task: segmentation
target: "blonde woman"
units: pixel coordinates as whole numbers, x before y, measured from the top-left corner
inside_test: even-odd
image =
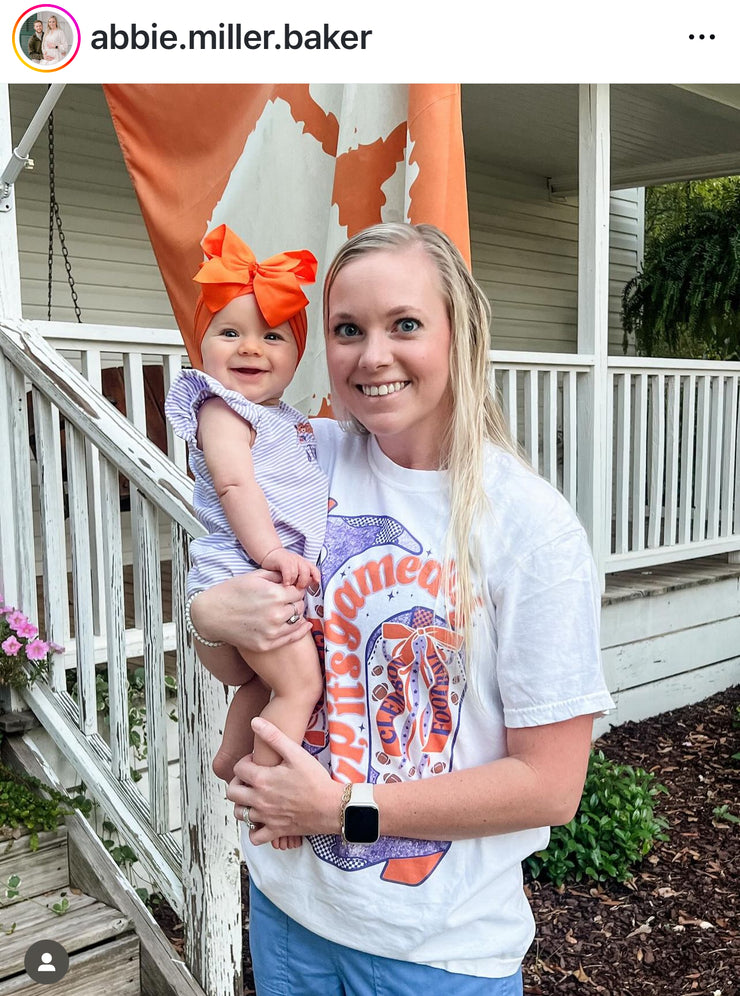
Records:
[[[599,665],[599,590],[584,531],[564,499],[517,458],[488,386],[488,305],[451,240],[432,226],[379,225],[358,234],[338,252],[325,283],[325,335],[333,402],[349,432],[330,420],[314,421],[320,463],[330,479],[330,509],[322,568],[323,604],[313,609],[323,622],[326,683],[325,747],[314,758],[260,718],[252,726],[285,760],[275,768],[258,767],[249,756],[238,763],[228,794],[245,825],[244,848],[252,882],[251,945],[258,993],[402,994],[416,991],[513,996],[522,992],[521,963],[535,930],[521,882],[521,859],[547,845],[549,826],[569,821],[577,809],[585,775],[594,715],[612,706]],[[255,650],[301,637],[279,619],[281,595],[269,579],[252,575],[249,586],[235,578],[198,597],[192,607],[194,624],[207,638],[235,642],[234,633],[252,630]],[[310,846],[286,853],[259,846],[283,835],[306,835]]]
[[[47,21],[46,29],[43,35],[42,46],[42,50],[43,60],[48,63],[60,62],[64,60],[68,54],[69,46],[64,33],[58,24],[56,16],[50,15]]]

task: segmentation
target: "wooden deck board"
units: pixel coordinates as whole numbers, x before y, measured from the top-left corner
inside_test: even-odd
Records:
[[[610,604],[623,599],[650,596],[680,589],[708,584],[727,578],[740,577],[740,563],[728,563],[726,556],[720,555],[656,566],[651,568],[617,572],[607,576],[606,589],[602,599],[602,605]]]

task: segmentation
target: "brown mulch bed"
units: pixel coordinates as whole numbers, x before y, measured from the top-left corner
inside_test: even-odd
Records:
[[[720,807],[740,819],[739,762],[731,759],[740,749],[737,723],[740,694],[739,685],[702,702],[637,723],[627,723],[610,731],[596,743],[611,760],[652,771],[670,794],[660,796],[658,812],[667,819],[669,840],[658,843],[627,885],[582,883],[559,889],[536,880],[527,886],[537,923],[537,936],[523,964],[526,996],[605,994],[609,996],[739,996],[740,984],[740,824],[714,813]],[[171,911],[161,908],[155,915],[175,945],[182,948],[182,928]],[[255,992],[247,953],[245,957],[245,995]]]
[[[534,882],[529,885],[538,934],[524,964],[527,996],[598,993],[610,996],[673,996],[695,993],[705,996],[735,996],[740,990],[740,824],[714,815],[714,810],[725,805],[732,816],[740,817],[738,782],[740,764],[731,758],[740,748],[740,733],[734,725],[740,700],[740,686],[696,704],[637,723],[628,723],[613,729],[597,743],[608,758],[653,772],[670,794],[660,796],[658,812],[668,820],[668,841],[660,842],[637,870],[630,886],[611,883],[594,888],[584,884],[561,890]]]

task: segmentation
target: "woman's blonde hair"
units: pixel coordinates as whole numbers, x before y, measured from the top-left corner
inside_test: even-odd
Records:
[[[475,577],[480,578],[480,547],[477,527],[485,520],[489,505],[483,481],[485,443],[489,441],[516,455],[516,450],[502,412],[492,392],[488,366],[490,306],[487,298],[470,273],[463,257],[448,236],[434,226],[384,223],[366,229],[351,238],[337,253],[328,270],[324,287],[324,323],[327,328],[329,294],[337,275],[347,264],[369,252],[420,247],[431,259],[438,273],[451,327],[451,340],[449,357],[452,417],[444,432],[442,469],[448,472],[449,484],[450,520],[447,532],[445,602],[448,616],[454,602],[457,628],[467,637],[475,608]],[[364,434],[368,431],[352,416],[338,409],[337,414],[345,428]],[[454,559],[455,565],[454,579],[450,568]]]

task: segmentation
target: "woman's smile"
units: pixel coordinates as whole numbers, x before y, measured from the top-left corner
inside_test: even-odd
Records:
[[[410,381],[395,381],[397,382],[366,385],[358,385],[358,387],[366,397],[383,397],[397,393],[407,387]]]

